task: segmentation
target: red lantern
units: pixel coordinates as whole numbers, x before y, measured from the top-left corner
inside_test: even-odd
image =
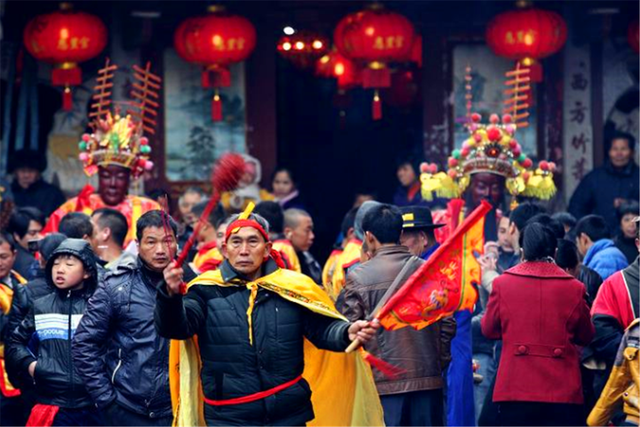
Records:
[[[522,65],[531,69],[530,77],[532,82],[538,82],[542,80],[542,68],[536,61],[554,54],[562,48],[567,38],[567,27],[561,16],[555,12],[532,8],[527,8],[503,13],[495,17],[488,25],[486,32],[486,42],[496,55],[519,61]]]
[[[417,36],[414,40],[410,56],[410,61],[416,63],[419,68],[423,67],[422,66],[422,36]]]
[[[342,55],[335,50],[334,50],[317,60],[315,72],[318,77],[327,78],[333,78],[337,79],[339,89],[350,89],[361,83],[361,77],[356,65],[353,62]]]
[[[410,56],[415,36],[414,28],[410,21],[402,15],[383,9],[381,5],[375,4],[369,9],[348,15],[341,20],[334,32],[334,42],[340,53],[352,60],[366,66],[362,72],[363,88],[376,88],[374,97],[373,112],[374,121],[381,118],[381,107],[379,95],[377,89],[390,86],[391,75],[387,63],[405,61]]]
[[[37,59],[57,66],[52,72],[52,84],[56,86],[64,86],[63,101],[63,109],[69,112],[72,108],[72,98],[70,86],[82,84],[82,73],[78,63],[94,58],[104,49],[107,43],[107,30],[101,20],[95,16],[84,12],[72,11],[70,3],[62,3],[60,6],[61,10],[33,18],[27,25],[23,34],[23,42],[29,53]]]
[[[629,24],[627,35],[627,39],[631,47],[636,53],[640,53],[640,42],[639,21],[637,20]]]
[[[278,52],[286,59],[292,62],[296,67],[304,69],[314,65],[315,61],[327,53],[329,45],[328,39],[324,36],[307,31],[301,31],[289,36],[284,36],[279,40],[277,48]]]
[[[217,121],[222,120],[222,108],[218,88],[230,86],[231,80],[228,65],[243,61],[248,58],[256,45],[256,33],[254,27],[245,17],[227,14],[222,6],[210,6],[208,15],[189,18],[182,22],[176,30],[174,36],[174,45],[177,52],[184,60],[200,65],[204,67],[201,78],[202,86],[206,88],[213,87],[215,92],[212,102],[212,120]]]

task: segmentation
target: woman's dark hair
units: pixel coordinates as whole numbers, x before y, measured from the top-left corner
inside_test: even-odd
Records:
[[[539,223],[535,222],[526,226],[520,235],[520,246],[523,251],[523,256],[525,260],[530,261],[543,260],[549,257],[554,258],[557,246],[557,239],[553,231],[548,227]]]
[[[151,210],[142,215],[138,220],[136,224],[136,237],[138,241],[141,241],[145,229],[150,227],[163,228],[167,225],[171,228],[175,238],[177,238],[177,230],[178,228],[176,223],[171,216],[160,210]]]
[[[379,204],[371,208],[365,215],[362,222],[362,227],[363,231],[372,233],[381,244],[398,244],[402,230],[402,213],[398,207],[388,204]]]
[[[617,217],[620,222],[624,216],[628,214],[633,214],[635,218],[635,216],[640,216],[640,205],[635,201],[626,202],[621,204],[616,210]]]
[[[575,243],[571,241],[564,239],[558,240],[558,245],[556,254],[555,258],[556,264],[560,267],[564,269],[573,269],[578,266],[580,261],[579,256],[578,249]]]
[[[538,223],[543,225],[549,228],[553,232],[557,239],[562,239],[565,237],[565,233],[564,226],[557,220],[552,218],[550,215],[542,213],[543,214],[538,214],[528,220],[527,225],[534,223]]]
[[[296,177],[295,175],[290,168],[286,167],[279,167],[274,170],[274,171],[271,176],[271,183],[272,183],[278,173],[282,172],[286,172],[291,180],[293,184],[293,187],[296,188],[298,187]]]

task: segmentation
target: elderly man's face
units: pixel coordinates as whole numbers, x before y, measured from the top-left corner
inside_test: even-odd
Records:
[[[289,240],[294,248],[299,251],[308,251],[313,244],[315,236],[313,229],[315,228],[311,217],[305,216],[301,216],[296,226],[292,228],[287,228],[285,231],[287,239]]]
[[[237,232],[232,234],[227,241],[222,247],[222,254],[229,262],[235,270],[249,277],[255,275],[267,258],[271,249],[271,242],[267,242],[257,229],[250,227],[243,227]]]
[[[115,165],[107,165],[99,168],[98,176],[99,182],[99,187],[98,191],[101,198],[107,206],[116,206],[124,200],[128,194],[131,172],[129,169]]]
[[[406,230],[405,228],[402,232],[400,241],[401,245],[408,247],[411,253],[416,256],[421,256],[424,251],[428,241],[427,237],[425,232],[420,230]]]
[[[495,207],[499,206],[499,205],[503,199],[505,186],[505,181],[504,177],[490,173],[477,173],[472,176],[469,190],[471,191],[472,209],[480,205],[482,200],[487,200]]]

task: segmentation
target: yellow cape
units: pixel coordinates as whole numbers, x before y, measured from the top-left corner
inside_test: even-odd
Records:
[[[310,426],[384,426],[384,420],[381,406],[370,367],[358,352],[348,354],[319,350],[305,338],[304,351],[305,366],[303,376],[309,382],[312,392],[312,402],[316,418],[309,423]],[[200,381],[200,370],[201,364],[196,337],[183,341],[172,340],[170,348],[170,384],[175,426],[204,426],[203,397]],[[253,291],[260,287],[273,292],[316,313],[336,319],[346,320],[336,309],[327,294],[308,277],[288,270],[280,269],[245,285]],[[224,283],[220,270],[206,272],[187,285],[238,286]],[[251,302],[248,313],[250,317],[253,308]]]
[[[361,255],[362,242],[357,239],[352,239],[346,244],[343,252],[338,257],[332,279],[332,286],[330,294],[334,301],[337,299],[346,281],[346,273],[345,269],[360,259]]]

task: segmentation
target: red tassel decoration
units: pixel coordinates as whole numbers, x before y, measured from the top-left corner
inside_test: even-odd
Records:
[[[63,94],[63,98],[62,107],[64,111],[72,111],[73,107],[73,99],[71,90],[68,86],[64,88]]]
[[[391,72],[387,67],[379,69],[365,68],[362,72],[362,80],[363,82],[362,87],[366,89],[369,88],[386,88],[391,86]]]
[[[221,100],[219,95],[216,90],[216,92],[212,100],[212,119],[214,122],[217,121],[222,121],[222,105]]]
[[[382,117],[382,107],[380,97],[378,91],[376,90],[373,98],[372,111],[372,116],[373,120],[380,120]]]
[[[363,350],[362,350],[365,361],[370,365],[375,368],[379,371],[386,377],[392,380],[397,379],[398,377],[406,372],[406,370],[393,365],[378,358]]]

